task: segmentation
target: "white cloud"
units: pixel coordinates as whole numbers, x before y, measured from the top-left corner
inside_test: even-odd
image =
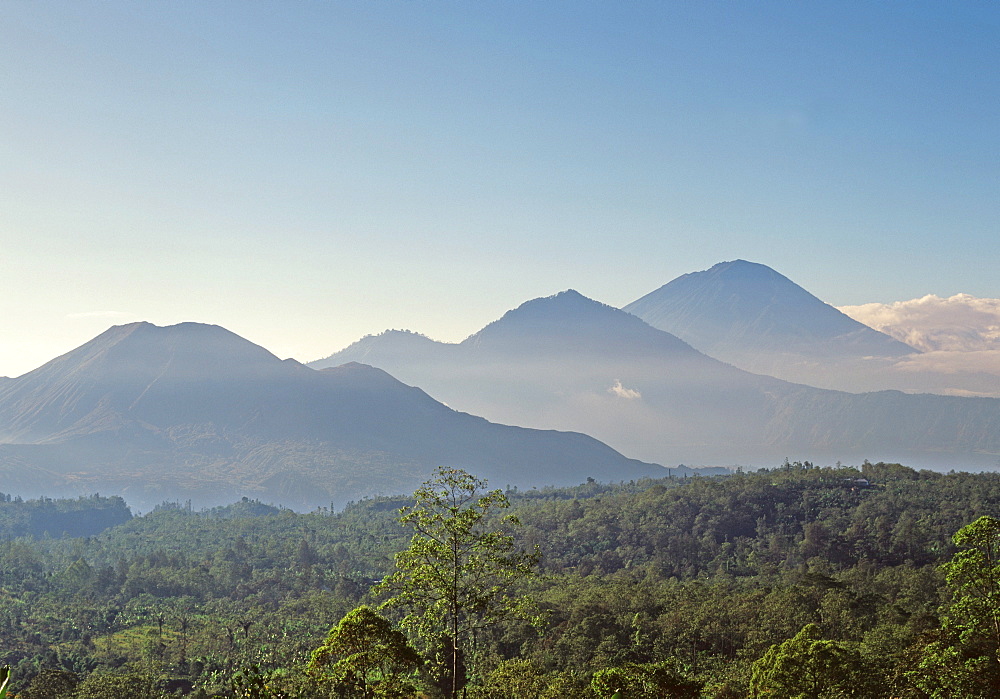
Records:
[[[937,350],[903,356],[892,367],[899,374],[913,376],[915,383],[910,387],[917,392],[929,392],[953,395],[1000,397],[1000,350],[983,350],[961,351]]]
[[[974,352],[1000,350],[1000,299],[977,298],[967,294],[958,294],[947,299],[932,295],[916,299],[888,304],[874,303],[838,308],[848,316],[925,352],[941,351]],[[975,362],[980,363],[990,357],[979,356]]]
[[[1000,350],[983,350],[961,351],[936,350],[918,354],[908,355],[900,360],[895,364],[896,368],[905,371],[927,371],[945,374],[974,373],[1000,374]]]
[[[632,400],[637,399],[641,399],[641,393],[636,390],[627,388],[623,386],[620,380],[616,380],[614,384],[608,390],[608,392],[620,398]]]

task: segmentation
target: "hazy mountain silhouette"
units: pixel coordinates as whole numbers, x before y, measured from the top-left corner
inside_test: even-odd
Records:
[[[799,353],[817,357],[840,356],[901,356],[917,350],[850,318],[767,266],[741,260],[720,263],[705,271],[685,274],[622,308],[655,327],[677,336],[709,355],[727,361],[755,353],[772,352]]]
[[[671,334],[654,328],[635,316],[568,291],[546,298],[529,301],[459,344],[446,344],[389,333],[367,338],[311,366],[320,367],[363,358],[455,407],[507,423],[586,432],[631,455],[665,464],[775,464],[785,456],[850,461],[865,458],[903,460],[922,466],[960,467],[995,463],[1000,450],[1000,401],[884,392],[857,395],[814,388],[747,372],[703,354]],[[834,315],[835,321],[806,327],[815,337],[824,326],[834,338],[848,335],[833,329],[846,328],[854,334],[853,345],[863,344],[869,335]],[[894,351],[910,351],[904,346],[871,330],[870,343]],[[413,343],[419,350],[409,355],[406,344]]]
[[[345,502],[368,494],[406,492],[438,465],[463,466],[497,485],[577,484],[589,476],[604,480],[630,479],[660,472],[660,467],[631,460],[586,435],[523,429],[496,424],[443,406],[419,389],[404,385],[382,370],[356,363],[318,371],[291,360],[283,360],[221,327],[188,323],[162,328],[144,322],[112,328],[86,344],[17,379],[0,384],[0,471],[16,479],[23,491],[34,481],[37,493],[71,490],[121,492],[132,501],[147,506],[169,497],[216,503],[246,493],[298,507]]]
[[[624,307],[653,326],[676,335],[704,353],[744,369],[818,387],[858,392],[893,389],[914,393],[997,396],[996,377],[969,370],[960,365],[949,368],[915,360],[920,351],[856,321],[765,265],[738,260],[717,264],[708,270],[683,275]]]

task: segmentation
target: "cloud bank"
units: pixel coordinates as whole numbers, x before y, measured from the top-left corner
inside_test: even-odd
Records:
[[[872,303],[854,306],[842,306],[839,310],[856,320],[885,333],[924,352],[983,352],[1000,351],[1000,299],[977,298],[967,294],[958,294],[948,298],[929,295],[916,299],[888,304]]]
[[[616,380],[614,384],[608,390],[609,393],[620,398],[631,400],[640,399],[642,394],[636,390],[624,387],[620,380]]]

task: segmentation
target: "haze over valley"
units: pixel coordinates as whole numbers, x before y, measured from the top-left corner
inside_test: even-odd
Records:
[[[219,326],[191,323],[162,327],[142,322],[113,327],[82,346],[26,374],[0,382],[0,473],[9,490],[30,495],[120,494],[145,509],[165,500],[190,500],[204,507],[243,497],[265,498],[296,509],[342,505],[357,498],[407,491],[439,464],[469,469],[497,483],[520,488],[578,484],[589,478],[606,482],[706,470],[771,467],[792,456],[827,464],[884,461],[940,470],[993,468],[1000,462],[1000,399],[915,392],[944,378],[953,394],[977,375],[900,368],[927,353],[855,321],[763,264],[735,260],[681,277],[619,310],[571,290],[525,302],[459,343],[441,343],[414,332],[392,330],[364,337],[326,359],[307,364],[283,359]]]
[[[321,368],[347,361],[369,362],[424,388],[450,405],[508,423],[588,432],[627,454],[662,464],[770,466],[789,454],[809,454],[820,461],[905,460],[932,468],[980,468],[997,465],[998,400],[924,395],[931,386],[953,394],[973,386],[989,397],[998,372],[922,372],[899,367],[921,353],[915,348],[856,322],[763,264],[735,261],[682,277],[619,311],[571,290],[525,303],[458,344],[440,343],[415,333],[394,331],[367,337],[311,367]],[[840,390],[816,390],[806,383]]]
[[[360,497],[401,492],[414,488],[437,465],[469,468],[499,483],[515,486],[575,484],[588,477],[612,481],[660,474],[661,467],[630,460],[588,436],[507,427],[447,408],[416,388],[403,385],[381,370],[352,363],[317,372],[289,359],[284,361],[218,326],[183,324],[164,328],[140,323],[114,327],[80,348],[0,387],[0,473],[9,490],[26,494],[72,495],[102,491],[124,495],[133,504],[147,509],[165,500],[192,500],[202,507],[221,504],[250,495],[299,509],[343,505]]]

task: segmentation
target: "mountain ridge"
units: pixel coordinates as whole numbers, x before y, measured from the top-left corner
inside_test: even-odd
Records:
[[[406,352],[379,352],[380,335],[369,339],[365,358],[431,393],[448,404],[504,423],[582,431],[635,456],[660,463],[773,465],[790,453],[818,459],[821,452],[832,460],[908,458],[923,467],[939,455],[942,466],[958,467],[987,463],[1000,453],[1000,401],[966,402],[960,398],[883,393],[856,394],[812,387],[746,371],[706,354],[631,314],[567,291],[524,303],[458,345],[424,342],[418,357],[408,357]],[[350,361],[355,345],[310,366]],[[941,419],[941,413],[958,416],[968,428]]]
[[[558,341],[582,343],[578,351],[616,353],[620,356],[630,356],[654,346],[661,350],[693,356],[700,354],[687,343],[667,333],[650,332],[651,328],[638,318],[623,314],[619,309],[584,296],[575,290],[569,289],[550,296],[529,300],[490,323],[458,345],[465,347],[473,347],[479,351],[495,349],[507,352],[520,345],[519,351],[561,351]],[[615,335],[628,336],[629,343],[614,342]]]
[[[201,501],[214,497],[210,491],[259,495],[268,482],[307,497],[307,502],[285,504],[314,506],[413,486],[436,465],[459,465],[493,480],[528,486],[580,482],[589,476],[607,480],[659,474],[661,467],[627,458],[592,437],[511,427],[448,408],[416,387],[405,385],[383,370],[354,362],[321,371],[282,359],[219,326],[183,324],[161,328],[144,322],[112,328],[80,347],[3,386],[0,392],[0,425],[5,426],[0,452],[0,474],[24,473],[25,465],[60,475],[64,486],[77,482],[142,490],[146,487]]]

